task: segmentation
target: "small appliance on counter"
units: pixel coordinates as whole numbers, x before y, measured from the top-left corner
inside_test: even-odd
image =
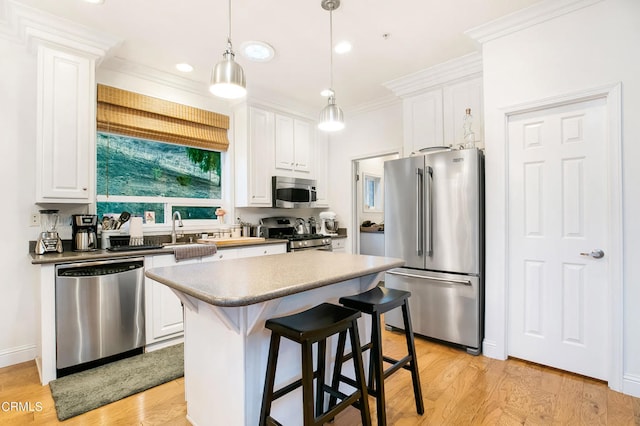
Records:
[[[72,251],[92,251],[98,249],[97,238],[97,215],[83,214],[74,214],[72,217]]]
[[[320,221],[320,234],[324,235],[335,236],[339,234],[337,234],[338,226],[338,222],[336,219],[336,213],[329,211],[319,213]]]
[[[53,252],[62,253],[63,251],[62,242],[56,229],[59,217],[59,210],[40,210],[41,231],[35,246],[35,254],[43,254],[49,252]]]

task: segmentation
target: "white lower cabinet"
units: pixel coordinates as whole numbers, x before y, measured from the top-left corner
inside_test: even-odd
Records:
[[[179,299],[170,288],[151,279],[145,277],[145,329],[147,350],[153,350],[181,342],[184,330],[183,321],[183,308]],[[215,255],[202,258],[183,260],[177,263],[173,254],[165,254],[145,257],[145,269],[168,266],[178,264],[182,265],[208,262],[213,262],[243,257],[253,257],[286,252],[286,243],[239,248],[219,249]]]
[[[332,251],[335,252],[346,252],[346,238],[342,238],[336,239],[337,238],[332,238]]]

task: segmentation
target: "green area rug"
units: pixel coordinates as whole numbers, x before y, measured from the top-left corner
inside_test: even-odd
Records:
[[[49,383],[59,420],[62,421],[118,400],[183,376],[184,372],[184,344],[180,344],[128,358],[95,368],[60,378]]]

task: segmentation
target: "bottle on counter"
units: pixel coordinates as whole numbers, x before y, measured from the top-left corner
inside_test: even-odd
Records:
[[[471,109],[467,107],[465,114],[463,118],[463,128],[464,148],[466,149],[475,148],[475,135],[472,128],[473,124],[473,117],[471,114]]]

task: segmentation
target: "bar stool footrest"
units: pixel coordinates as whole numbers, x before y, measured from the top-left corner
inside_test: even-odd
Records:
[[[412,356],[408,355],[399,360],[397,360],[384,356],[383,355],[383,360],[388,363],[393,364],[392,366],[384,370],[384,376],[385,378],[389,376],[401,368],[410,371],[412,370],[408,364],[412,361]]]

